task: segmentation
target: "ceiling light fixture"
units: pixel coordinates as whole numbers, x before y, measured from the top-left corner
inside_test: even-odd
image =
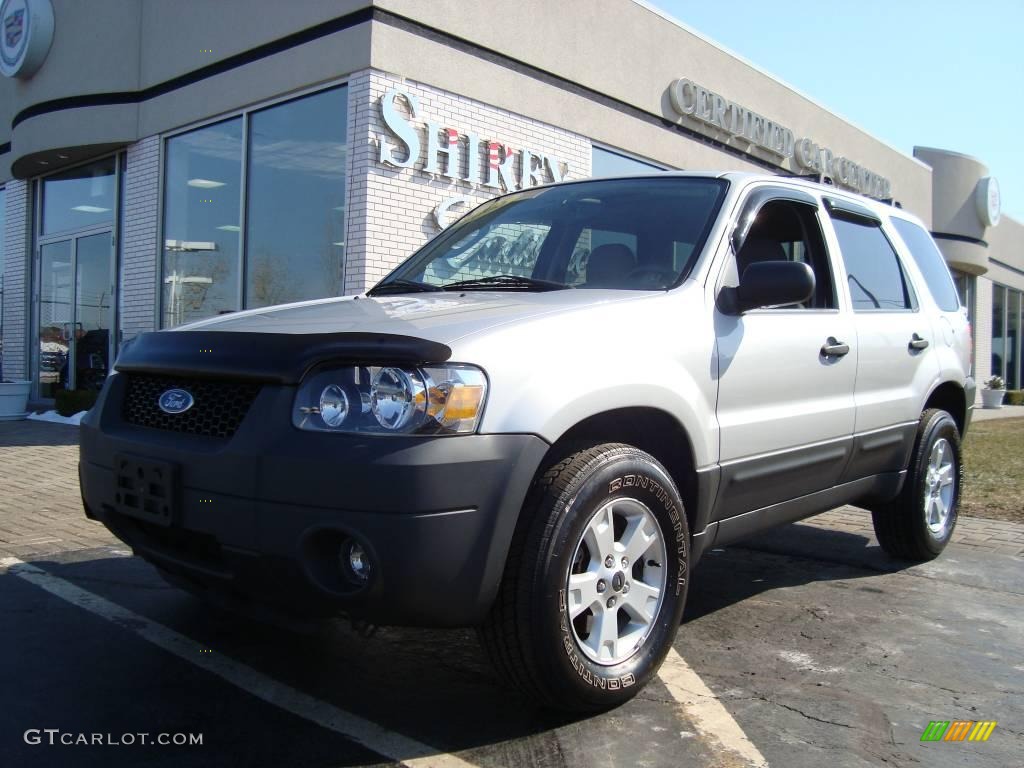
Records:
[[[187,186],[203,189],[210,189],[225,186],[226,183],[202,178],[195,178],[187,181]]]

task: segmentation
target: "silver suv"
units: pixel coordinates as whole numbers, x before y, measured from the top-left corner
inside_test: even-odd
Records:
[[[703,551],[850,502],[870,509],[880,544],[894,556],[918,561],[938,556],[953,534],[962,480],[960,442],[971,415],[970,329],[943,259],[921,222],[903,211],[825,186],[775,177],[674,173],[543,186],[504,196],[479,207],[419,250],[367,294],[249,311],[139,337],[123,351],[95,409],[83,420],[80,476],[87,516],[101,521],[174,583],[220,604],[292,621],[342,614],[362,623],[476,627],[497,668],[511,683],[545,704],[576,710],[606,709],[631,697],[655,674],[679,628],[691,572]]]

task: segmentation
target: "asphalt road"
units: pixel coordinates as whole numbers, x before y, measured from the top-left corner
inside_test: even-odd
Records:
[[[163,582],[150,566],[110,547],[62,552],[0,567],[1,752],[5,766],[345,766],[386,764],[508,766],[747,766],[751,759],[723,747],[713,721],[699,722],[700,709],[682,706],[672,686],[659,679],[626,706],[602,716],[574,720],[535,709],[496,684],[471,632],[383,629],[367,640],[338,622],[312,635],[296,635],[213,611]],[[747,545],[709,553],[694,575],[687,610],[676,648],[771,766],[1020,766],[1024,742],[1024,560],[955,544],[935,563],[908,568],[884,556],[869,537],[795,524]],[[68,745],[25,742],[28,729],[57,729],[70,735],[156,733],[202,734],[202,745]],[[999,723],[986,743],[920,742],[930,720],[995,720]],[[355,732],[388,749],[375,751],[342,734]]]

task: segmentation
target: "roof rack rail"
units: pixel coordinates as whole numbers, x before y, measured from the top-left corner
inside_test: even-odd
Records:
[[[824,174],[814,173],[804,173],[785,171],[778,171],[776,175],[788,178],[801,179],[830,186],[834,186],[834,180],[829,176]]]

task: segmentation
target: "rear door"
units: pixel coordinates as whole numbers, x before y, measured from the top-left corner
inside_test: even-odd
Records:
[[[905,468],[912,447],[924,399],[938,375],[933,328],[921,305],[907,270],[877,215],[865,206],[841,199],[826,198],[826,208],[844,272],[844,285],[853,311],[858,352],[855,398],[854,451],[844,476],[844,481]]]
[[[849,457],[854,423],[854,388],[856,368],[856,341],[849,312],[841,308],[833,274],[837,271],[823,239],[817,200],[807,193],[791,190],[775,192],[761,188],[751,195],[739,221],[755,216],[739,253],[729,256],[720,277],[722,286],[736,285],[746,267],[754,261],[793,260],[806,262],[815,273],[816,291],[804,305],[750,311],[738,316],[715,311],[715,323],[718,358],[718,395],[717,414],[720,427],[722,478],[714,519],[720,520],[836,485]],[[764,204],[754,211],[748,207],[759,200]]]

